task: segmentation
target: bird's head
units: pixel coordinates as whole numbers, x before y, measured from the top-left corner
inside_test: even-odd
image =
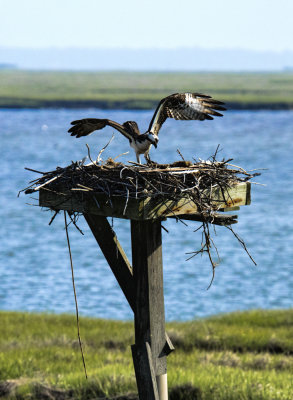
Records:
[[[158,136],[155,134],[150,132],[149,134],[148,132],[147,139],[155,146],[153,147],[157,148],[157,144],[159,140]]]

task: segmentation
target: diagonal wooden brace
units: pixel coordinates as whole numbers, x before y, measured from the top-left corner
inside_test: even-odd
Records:
[[[132,310],[134,310],[135,298],[135,290],[132,272],[132,268],[123,249],[120,244],[114,231],[110,225],[106,217],[92,214],[86,214],[85,212],[84,216],[92,232],[104,255],[124,294]]]
[[[92,232],[104,255],[125,296],[129,304],[133,311],[135,310],[135,297],[136,289],[134,283],[132,268],[122,247],[119,242],[115,233],[109,223],[106,217],[87,213],[83,213],[84,216]],[[165,333],[166,339],[166,343],[164,347],[164,355],[168,355],[175,349],[167,333]]]

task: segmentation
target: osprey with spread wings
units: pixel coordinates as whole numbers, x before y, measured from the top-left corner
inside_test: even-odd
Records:
[[[72,121],[71,124],[73,125],[68,131],[73,136],[79,137],[86,136],[97,130],[103,129],[106,126],[111,126],[117,130],[129,140],[131,147],[135,150],[137,162],[140,163],[140,155],[144,154],[146,161],[150,162],[149,153],[151,145],[157,146],[159,140],[158,135],[160,129],[167,118],[173,118],[177,120],[197,120],[202,121],[207,119],[212,120],[214,116],[224,116],[217,111],[225,111],[224,103],[214,99],[210,96],[198,93],[176,93],[164,98],[159,102],[151,121],[148,129],[145,133],[141,134],[136,121],[128,121],[122,124],[116,122],[108,119],[100,119],[90,118]]]

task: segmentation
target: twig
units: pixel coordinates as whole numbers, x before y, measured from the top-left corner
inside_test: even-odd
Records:
[[[70,260],[72,279],[72,280],[74,295],[76,311],[76,317],[77,331],[79,343],[82,359],[85,375],[86,379],[88,379],[86,368],[86,366],[84,356],[81,339],[80,337],[79,316],[78,307],[76,291],[75,287],[75,283],[73,265],[71,250],[69,236],[68,232],[68,228],[66,216],[66,211],[64,211],[64,218],[66,235],[68,248]]]
[[[130,161],[127,162],[133,165],[138,166],[141,168],[147,169],[150,167],[148,165],[140,164],[136,162]]]
[[[177,152],[179,154],[183,161],[185,161],[185,160],[182,154],[179,149],[178,147]]]
[[[90,149],[89,145],[86,143],[86,145],[88,152],[88,156],[90,160],[93,165],[97,166],[96,162],[91,158]]]
[[[247,254],[254,264],[256,266],[257,264],[253,258],[250,254],[245,244],[245,243],[233,229],[231,226],[226,226],[226,228],[230,230],[237,239],[241,245],[244,249]]]
[[[33,191],[35,192],[39,190],[41,188],[56,180],[61,176],[59,175],[58,175],[54,177],[42,184],[34,188]]]
[[[79,228],[76,222],[76,213],[73,214],[74,216],[74,218],[72,218],[72,214],[70,213],[68,211],[68,214],[70,218],[71,221],[78,231],[83,235],[84,235],[83,231]]]
[[[162,227],[164,231],[168,233],[170,232],[161,224],[161,229]]]
[[[128,153],[130,152],[125,152],[120,154],[114,158],[113,157],[113,161],[114,161],[120,157],[124,155],[130,154]]]
[[[127,206],[128,204],[129,196],[129,192],[128,188],[126,188],[127,194],[125,205],[123,212],[123,215],[125,215]]]
[[[33,169],[26,167],[24,169],[29,171],[38,173],[43,175],[47,173],[43,172]]]
[[[97,158],[97,162],[100,162],[101,158],[101,155],[110,144],[114,138],[115,134],[114,132],[112,135],[112,136],[108,142],[100,151]]]
[[[48,225],[50,226],[53,222],[55,218],[59,212],[59,209],[57,212],[56,210]]]

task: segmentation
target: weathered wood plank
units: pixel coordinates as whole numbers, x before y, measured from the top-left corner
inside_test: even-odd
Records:
[[[185,214],[193,214],[198,212],[197,206],[189,196],[183,196],[180,200],[176,201],[168,200],[160,198],[154,198],[148,197],[144,199],[136,199],[116,196],[112,196],[110,199],[106,196],[102,194],[79,192],[74,191],[73,197],[72,192],[62,195],[42,189],[40,191],[39,205],[43,207],[47,207],[58,210],[65,210],[98,215],[107,216],[137,220],[147,220]],[[251,200],[250,195],[250,182],[242,182],[228,189],[223,192],[219,187],[215,187],[210,195],[212,199],[212,204],[215,210],[232,208],[250,204]]]
[[[131,345],[134,366],[139,396],[139,400],[160,400],[157,386],[156,377],[154,369],[152,355],[150,346],[148,342],[137,345]]]
[[[236,211],[240,210],[240,206],[237,206],[233,207],[226,207],[219,210],[219,211],[223,212]]]
[[[143,200],[129,199],[126,206],[126,198],[123,197],[113,196],[109,198],[103,194],[97,193],[73,192],[67,192],[62,195],[46,190],[40,189],[39,204],[42,207],[47,207],[59,210],[75,211],[76,212],[99,215],[103,216],[123,218],[127,219],[140,218],[140,214],[138,210],[143,209]]]
[[[136,289],[135,326],[135,338],[137,346],[147,342],[151,345],[153,363],[156,376],[165,374],[167,370],[167,365],[166,356],[164,350],[166,344],[165,333],[165,317],[164,306],[163,283],[162,252],[161,223],[160,219],[153,221],[131,221],[132,252],[133,266],[133,273]]]
[[[202,222],[204,221],[209,222],[215,225],[219,225],[223,226],[228,225],[235,224],[239,221],[237,221],[238,216],[236,215],[224,215],[217,213],[212,216],[208,215],[204,216],[200,213],[193,213],[195,214],[180,215],[180,219],[185,220],[195,221]],[[176,216],[172,216],[168,218],[171,218],[176,219],[177,217]]]

